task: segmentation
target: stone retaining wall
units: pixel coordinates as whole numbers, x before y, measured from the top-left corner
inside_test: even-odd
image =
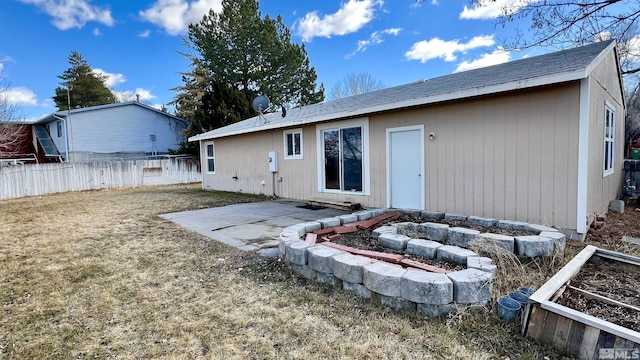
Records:
[[[549,256],[555,251],[564,250],[565,236],[552,228],[524,223],[426,211],[404,210],[405,214],[419,215],[426,220],[448,219],[465,220],[480,226],[495,226],[539,232],[539,235],[518,236],[514,237],[489,233],[427,221],[423,223],[399,223],[374,229],[371,235],[380,245],[430,259],[436,259],[466,265],[466,269],[445,274],[410,268],[349,253],[320,244],[311,244],[301,239],[309,232],[370,219],[390,210],[372,209],[327,219],[302,223],[285,228],[280,235],[279,244],[280,257],[299,275],[337,288],[341,288],[363,298],[376,300],[392,309],[417,311],[429,317],[442,316],[456,310],[458,306],[484,306],[492,297],[492,280],[497,270],[491,259],[483,257],[468,249],[476,241],[491,243],[522,256]],[[407,234],[420,234],[420,238],[411,238]]]

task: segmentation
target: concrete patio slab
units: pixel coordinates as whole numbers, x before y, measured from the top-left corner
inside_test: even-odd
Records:
[[[294,224],[347,214],[346,211],[330,208],[323,208],[314,210],[307,208],[305,202],[281,199],[270,201],[230,205],[221,207],[165,214],[160,216],[188,229],[199,233],[210,238],[246,251],[277,247],[279,235],[283,228]]]

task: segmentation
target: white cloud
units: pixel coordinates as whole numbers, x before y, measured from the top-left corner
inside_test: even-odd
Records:
[[[383,5],[383,0],[350,0],[342,5],[336,13],[324,15],[321,19],[317,11],[309,12],[302,18],[297,20],[293,26],[305,42],[311,41],[315,37],[325,37],[329,38],[333,35],[343,35],[355,32],[371,21],[374,18],[376,5]]]
[[[137,35],[139,36],[137,37],[148,38],[150,34],[150,30],[147,29]]]
[[[0,55],[0,74],[1,74],[4,67],[4,63],[9,62],[13,60],[11,57],[7,56]]]
[[[142,88],[137,88],[133,91],[113,91],[113,92],[117,99],[121,102],[132,101],[136,101],[138,95],[140,101],[143,102],[149,101],[156,98],[156,96],[152,95],[150,91]]]
[[[624,40],[618,43],[618,48],[621,60],[634,63],[636,62],[640,62],[640,35],[635,35],[637,36],[632,37],[625,41]],[[596,42],[608,41],[608,40],[612,39],[612,33],[608,31],[604,31],[599,33],[595,35],[593,41]]]
[[[96,27],[93,31],[93,35],[96,36],[101,36],[102,34],[99,28]]]
[[[510,52],[506,51],[501,48],[497,48],[494,52],[481,55],[481,57],[472,61],[464,61],[457,66],[455,72],[459,72],[473,69],[485,67],[508,62],[510,59]]]
[[[522,8],[531,3],[537,2],[539,0],[480,0],[470,8],[465,5],[462,12],[458,17],[462,19],[494,19],[506,15],[511,15],[517,13]]]
[[[40,106],[47,108],[55,107],[55,104],[52,98],[48,97],[41,101]]]
[[[24,105],[37,106],[38,104],[36,94],[31,90],[25,87],[18,87],[12,88],[10,87],[5,90],[3,95],[8,103],[14,105]]]
[[[358,41],[356,50],[350,54],[345,57],[349,58],[360,52],[364,52],[369,46],[374,45],[381,44],[384,40],[382,35],[390,35],[397,36],[402,29],[400,28],[391,28],[380,31],[377,31],[372,33],[369,39],[363,40]]]
[[[189,24],[199,22],[210,9],[218,13],[222,11],[222,0],[196,0],[192,1],[184,0],[157,0],[151,7],[139,13],[141,17],[148,21],[161,27],[170,35],[177,35],[186,32]]]
[[[640,35],[637,35],[625,42],[624,47],[626,51],[623,51],[622,55],[627,61],[634,62],[640,62]]]
[[[403,28],[388,28],[390,29],[386,29],[381,32],[383,34],[389,34],[395,36],[397,36],[402,29]]]
[[[612,36],[612,33],[608,31],[603,31],[605,32],[601,32],[595,35],[594,40],[596,42],[600,42],[610,40]]]
[[[495,42],[493,35],[475,36],[466,43],[462,43],[458,40],[444,41],[438,38],[434,38],[430,40],[424,40],[413,44],[410,50],[405,53],[405,57],[409,60],[418,60],[424,63],[432,59],[441,58],[448,62],[457,60],[456,53],[465,53],[470,50],[480,47],[493,46]]]
[[[122,102],[131,101],[136,101],[138,96],[141,102],[147,102],[157,97],[150,92],[152,91],[142,88],[137,88],[134,90],[116,90],[115,87],[120,84],[125,83],[127,80],[124,74],[116,73],[110,73],[98,68],[92,70],[98,75],[106,77],[105,84],[112,92],[114,94],[118,101]]]
[[[61,30],[66,30],[74,27],[78,28],[82,28],[87,22],[92,21],[98,22],[108,26],[112,26],[114,22],[109,8],[102,8],[90,5],[87,0],[18,0],[24,3],[35,5],[53,18],[52,22],[54,26]]]
[[[410,6],[410,7],[414,8],[421,7],[422,5],[427,3],[427,0],[416,0],[415,2],[414,0]],[[429,1],[430,5],[439,5],[439,1],[437,0],[431,0]]]
[[[108,88],[112,89],[113,88],[117,85],[123,83],[127,81],[126,77],[122,74],[116,73],[109,73],[103,70],[98,68],[94,68],[93,70],[97,75],[106,77],[105,84]]]

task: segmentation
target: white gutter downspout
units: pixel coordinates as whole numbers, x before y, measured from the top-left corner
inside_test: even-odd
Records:
[[[589,128],[590,86],[589,76],[580,81],[580,100],[579,123],[578,156],[577,191],[577,205],[576,232],[584,236],[587,231],[587,195],[588,173]]]
[[[205,177],[208,164],[207,163],[206,152],[206,148],[203,149],[202,145],[204,144],[203,140],[198,140],[199,149],[198,149],[200,161],[201,171],[201,186],[202,190],[205,190]]]
[[[57,116],[58,115],[53,114],[53,117],[61,121],[64,121],[65,129],[65,162],[69,162],[69,141],[68,130],[68,126],[66,118],[62,118]]]

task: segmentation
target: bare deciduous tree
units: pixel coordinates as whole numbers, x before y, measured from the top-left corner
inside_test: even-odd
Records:
[[[332,100],[345,97],[366,93],[385,88],[385,86],[381,81],[374,79],[369,73],[361,73],[359,74],[350,74],[346,76],[331,89],[329,97]]]
[[[640,82],[632,90],[627,91],[626,98],[627,111],[626,128],[626,135],[627,139],[632,141],[640,138]]]
[[[20,144],[24,142],[26,134],[25,130],[26,126],[15,121],[18,110],[17,106],[11,102],[8,96],[8,86],[4,78],[0,78],[0,158],[10,158],[20,154]]]
[[[571,46],[587,44],[596,41],[616,39],[621,60],[622,73],[626,75],[640,72],[640,38],[638,26],[640,15],[640,1],[634,0],[544,0],[537,1],[529,0],[510,1],[494,0],[471,0],[474,6],[479,7],[491,5],[496,2],[503,2],[502,12],[497,22],[505,28],[516,20],[520,23],[528,21],[528,29],[517,29],[517,35],[505,43],[505,49],[512,50],[527,48],[535,46],[546,45],[564,48]]]

